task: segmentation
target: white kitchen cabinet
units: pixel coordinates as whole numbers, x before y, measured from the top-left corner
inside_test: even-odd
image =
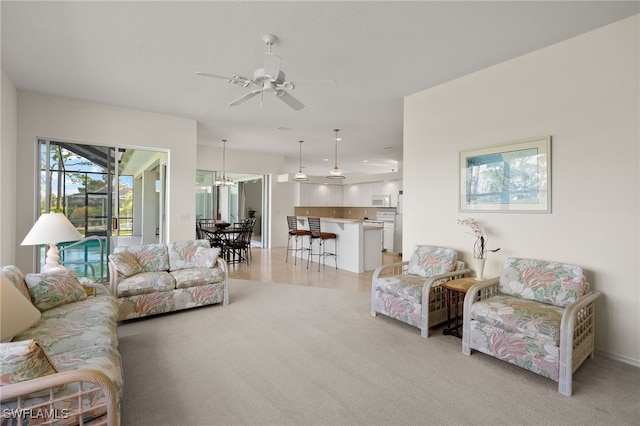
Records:
[[[299,206],[325,206],[338,207],[342,206],[349,207],[368,207],[373,206],[372,199],[373,195],[384,194],[390,195],[390,207],[395,207],[397,204],[397,198],[398,192],[401,188],[401,180],[388,182],[373,182],[349,185],[321,184],[315,184],[311,183],[303,184],[299,184]]]
[[[311,201],[310,198],[311,192],[306,184],[299,184],[299,206],[310,206]]]
[[[309,206],[314,207],[333,206],[337,207],[342,205],[343,200],[342,191],[342,187],[338,185],[308,184],[300,184],[300,206]]]
[[[329,187],[328,196],[328,206],[338,207],[339,206],[343,206],[343,187],[340,185],[325,185]]]
[[[358,206],[372,206],[372,189],[370,184],[361,184],[357,186],[359,187],[359,191]]]
[[[385,222],[383,226],[383,244],[384,248],[389,252],[394,252],[394,227],[395,229],[394,223],[387,223]]]
[[[348,207],[357,206],[354,203],[357,196],[357,192],[355,186],[356,185],[348,185],[344,187],[343,188],[343,206]]]

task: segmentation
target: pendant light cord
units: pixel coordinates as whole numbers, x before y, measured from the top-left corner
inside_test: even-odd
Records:
[[[337,151],[338,137],[338,133],[339,129],[334,129],[335,135],[335,160],[334,167],[337,168]]]
[[[226,166],[225,168],[226,162],[226,144],[227,140],[222,140],[223,144],[223,181],[227,180],[226,179]]]
[[[302,146],[303,140],[299,141],[299,152],[300,150],[299,157],[299,170],[301,173],[301,154]]]

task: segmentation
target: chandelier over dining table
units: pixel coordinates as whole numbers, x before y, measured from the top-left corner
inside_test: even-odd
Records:
[[[216,179],[213,185],[218,187],[223,186],[221,187],[233,186],[234,184],[233,180],[227,177],[225,168],[226,166],[226,145],[227,139],[222,139],[223,147],[223,160],[222,173],[220,177],[216,175]]]

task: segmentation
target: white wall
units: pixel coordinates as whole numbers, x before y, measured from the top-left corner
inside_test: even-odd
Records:
[[[596,349],[622,360],[640,365],[639,200],[640,191],[639,160],[640,123],[639,90],[639,15],[405,98],[404,151],[405,220],[403,252],[408,254],[417,242],[444,245],[460,250],[465,261],[470,260],[473,240],[455,221],[473,216],[491,231],[491,246],[503,247],[501,251],[489,256],[485,276],[497,275],[505,256],[529,257],[579,264],[587,269],[592,287],[604,294],[597,302]],[[485,213],[463,214],[458,212],[458,152],[463,150],[520,140],[543,135],[552,135],[552,214]]]
[[[168,204],[167,215],[168,230],[167,241],[176,241],[194,238],[195,218],[196,120],[188,119],[106,105],[26,91],[18,90],[18,133],[17,162],[19,166],[16,173],[20,188],[16,196],[16,210],[19,214],[16,219],[16,264],[25,271],[33,271],[34,264],[33,247],[20,247],[19,243],[35,221],[36,184],[35,177],[37,138],[44,138],[92,143],[107,146],[121,145],[136,148],[147,148],[162,149],[168,152],[169,175],[167,189]]]
[[[17,89],[5,72],[1,70],[1,84],[0,93],[1,97],[0,118],[0,245],[0,265],[6,265],[15,263],[15,249],[16,231],[15,227],[16,211],[15,207],[16,199],[17,119]]]
[[[257,155],[250,152],[228,149],[232,144],[231,140],[226,147],[226,159],[225,164],[226,172],[236,172],[271,175],[270,198],[271,214],[269,219],[270,229],[270,238],[267,243],[269,247],[285,247],[287,242],[288,228],[285,217],[294,213],[294,191],[295,185],[290,182],[284,183],[277,183],[277,175],[284,172],[284,156],[261,153]],[[208,145],[197,145],[197,169],[211,171],[222,170],[222,147],[212,147]]]

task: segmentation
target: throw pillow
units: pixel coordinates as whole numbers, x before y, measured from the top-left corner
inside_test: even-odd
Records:
[[[186,241],[180,241],[167,244],[168,256],[169,257],[170,271],[174,271],[199,267],[195,259],[196,253],[199,249],[210,249],[210,244],[208,240],[188,240]]]
[[[136,274],[144,272],[144,269],[139,263],[135,256],[131,253],[122,251],[124,252],[113,253],[109,255],[109,260],[113,262],[118,272],[122,274],[125,277],[129,277]]]
[[[35,340],[25,340],[16,342],[0,343],[0,370],[2,373],[0,376],[0,386],[3,386],[57,373],[43,349]]]
[[[38,274],[26,274],[25,279],[34,304],[41,312],[68,303],[86,299],[87,295],[73,270],[61,270]]]
[[[196,267],[209,268],[213,268],[217,262],[219,256],[220,250],[219,248],[208,248],[198,247],[194,255],[194,260],[193,262]]]
[[[408,263],[407,272],[409,274],[418,275],[426,278],[445,273],[454,271],[456,266],[457,254],[455,250],[447,248],[424,245],[416,245]]]

